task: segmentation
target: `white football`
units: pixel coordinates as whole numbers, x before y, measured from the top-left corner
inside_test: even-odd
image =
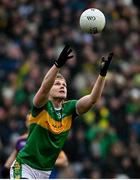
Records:
[[[92,8],[86,10],[81,14],[80,19],[80,26],[83,32],[93,34],[99,33],[100,32],[104,29],[106,22],[104,14],[98,9]]]

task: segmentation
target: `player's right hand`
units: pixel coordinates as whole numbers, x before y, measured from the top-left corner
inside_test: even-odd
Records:
[[[72,50],[69,45],[66,45],[63,49],[58,58],[55,62],[54,65],[55,63],[56,67],[60,68],[65,64],[67,60],[73,57],[74,56],[69,54],[73,51]]]

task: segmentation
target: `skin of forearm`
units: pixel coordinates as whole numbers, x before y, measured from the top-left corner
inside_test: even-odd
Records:
[[[88,110],[92,108],[95,103],[97,102],[101,95],[105,84],[105,78],[99,75],[90,94],[85,96],[78,100],[77,105],[77,112],[80,114],[86,113]]]
[[[55,166],[60,167],[64,167],[68,166],[68,160],[65,158],[66,159],[58,158],[55,163]]]
[[[91,92],[90,97],[92,102],[91,103],[93,104],[97,102],[97,101],[100,97],[102,93],[103,89],[105,85],[105,77],[99,75],[95,84]]]
[[[54,82],[57,74],[59,72],[59,68],[57,68],[54,64],[51,69],[48,71],[43,80],[40,88],[36,94],[33,100],[34,105],[38,107],[39,107],[43,106],[46,102],[47,98],[48,100],[49,92],[50,90],[53,85]]]
[[[17,152],[18,151],[14,150],[7,160],[4,165],[7,169],[11,169],[10,168],[13,162],[16,158]]]
[[[55,80],[56,76],[59,71],[59,67],[58,69],[54,64],[50,70],[49,70],[45,76],[41,85],[41,87],[45,93],[48,93],[50,90]]]

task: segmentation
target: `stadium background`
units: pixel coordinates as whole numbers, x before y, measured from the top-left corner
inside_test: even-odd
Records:
[[[30,107],[32,99],[41,82],[44,75],[60,52],[65,42],[69,42],[72,46],[76,57],[66,65],[61,71],[68,81],[69,99],[78,98],[90,91],[90,87],[95,80],[99,72],[98,66],[100,57],[113,50],[115,54],[110,70],[108,74],[106,86],[102,97],[96,107],[83,116],[75,120],[73,124],[73,128],[65,145],[64,149],[69,159],[70,163],[69,167],[65,169],[58,169],[55,177],[64,178],[140,178],[140,24],[139,1],[125,0],[99,0],[97,1],[87,0],[1,0],[0,5],[0,170],[6,159],[11,152],[19,135],[25,131],[25,119]],[[98,8],[104,12],[106,16],[107,22],[105,30],[101,34],[94,36],[88,35],[81,32],[78,22],[81,12],[90,7]]]

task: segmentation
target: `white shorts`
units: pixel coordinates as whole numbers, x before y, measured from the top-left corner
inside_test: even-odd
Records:
[[[39,170],[32,168],[26,164],[21,164],[15,160],[12,165],[10,169],[10,179],[49,179],[49,177],[51,173],[51,171],[45,171]]]

